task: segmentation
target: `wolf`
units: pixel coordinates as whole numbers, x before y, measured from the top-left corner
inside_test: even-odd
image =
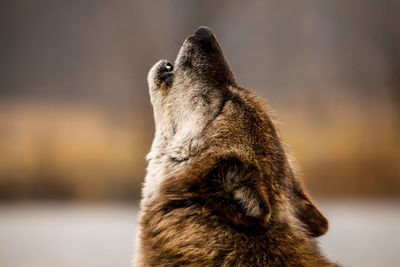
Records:
[[[201,27],[185,40],[174,63],[162,59],[152,67],[148,75],[149,93],[154,112],[155,134],[151,149],[147,157],[148,162],[147,173],[142,190],[139,219],[140,223],[137,248],[134,265],[143,267],[152,266],[311,266],[338,266],[327,259],[318,248],[316,238],[327,232],[328,222],[305,192],[301,182],[296,174],[265,103],[253,93],[237,84],[214,33],[208,27]]]

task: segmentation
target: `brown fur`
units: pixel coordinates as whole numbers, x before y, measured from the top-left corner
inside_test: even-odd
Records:
[[[294,174],[274,125],[263,102],[252,93],[236,84],[214,36],[198,37],[203,42],[210,42],[215,45],[211,51],[195,45],[196,49],[206,51],[200,63],[196,60],[200,52],[185,52],[191,63],[189,67],[184,67],[186,58],[177,60],[176,76],[186,68],[195,68],[202,65],[202,72],[190,71],[203,87],[218,91],[220,105],[218,110],[196,136],[197,144],[195,149],[182,158],[170,157],[163,166],[170,171],[163,172],[164,177],[160,183],[157,195],[142,202],[140,245],[137,261],[138,266],[334,266],[320,252],[316,244],[315,237],[322,235],[328,230],[328,222],[308,197]]]

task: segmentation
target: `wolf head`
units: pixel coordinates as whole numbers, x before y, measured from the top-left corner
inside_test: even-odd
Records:
[[[194,35],[188,37],[184,42],[177,57],[174,65],[170,62],[166,60],[161,60],[152,67],[148,75],[148,81],[151,99],[154,110],[156,129],[156,135],[170,141],[174,138],[180,142],[200,132],[207,124],[207,122],[214,118],[221,107],[225,92],[229,87],[236,84],[231,71],[225,59],[214,34],[207,27],[202,27],[198,29]]]
[[[256,225],[264,227],[273,220],[280,221],[282,217],[294,221],[305,229],[306,234],[314,237],[324,234],[328,227],[328,222],[305,193],[301,185],[296,179],[272,121],[263,103],[249,91],[238,86],[213,32],[208,27],[201,27],[184,41],[174,64],[166,60],[161,60],[152,67],[148,75],[149,92],[154,111],[156,130],[152,150],[148,155],[149,165],[144,188],[144,198],[150,203],[162,194],[170,198],[171,207],[182,205],[201,205],[217,214],[232,224],[249,227]]]

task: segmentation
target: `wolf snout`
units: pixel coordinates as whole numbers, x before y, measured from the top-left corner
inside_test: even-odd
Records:
[[[205,26],[201,26],[196,30],[195,35],[196,37],[200,37],[200,38],[204,37],[208,37],[213,35],[213,33],[211,29]]]

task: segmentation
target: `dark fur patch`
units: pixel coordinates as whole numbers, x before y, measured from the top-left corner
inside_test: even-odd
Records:
[[[216,212],[236,225],[248,225],[263,226],[267,222],[270,212],[269,202],[265,191],[265,186],[260,178],[260,173],[257,167],[242,162],[236,158],[229,157],[221,159],[210,173],[206,175],[206,179],[203,185],[205,187],[196,189],[201,193],[201,199],[206,199],[205,206]]]

